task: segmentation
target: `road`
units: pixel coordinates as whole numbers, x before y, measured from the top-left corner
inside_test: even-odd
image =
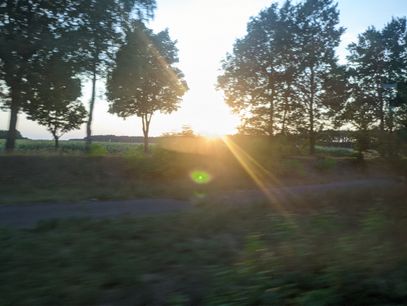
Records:
[[[91,201],[76,203],[22,204],[6,205],[0,205],[0,227],[23,228],[27,228],[34,227],[39,221],[57,219],[86,218],[95,218],[99,219],[120,217],[125,216],[143,216],[147,215],[180,212],[186,211],[195,208],[194,200],[186,201],[170,199],[136,199],[132,200],[98,201]],[[372,179],[356,180],[314,185],[305,185],[274,188],[267,189],[269,193],[282,196],[293,195],[297,196],[305,192],[309,193],[329,191],[346,191],[358,189],[375,188],[388,188],[406,183],[397,180],[388,178],[378,179]],[[238,190],[240,191],[229,192],[219,196],[208,197],[205,201],[217,201],[220,203],[227,203],[230,205],[245,205],[266,199],[263,192],[256,190]]]

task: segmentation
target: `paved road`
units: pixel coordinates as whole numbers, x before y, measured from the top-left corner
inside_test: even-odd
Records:
[[[189,209],[192,207],[187,201],[183,201],[168,199],[138,199],[136,200],[102,201],[95,201],[65,204],[61,203],[53,204],[28,204],[0,205],[0,226],[23,228],[27,228],[35,226],[40,220],[80,218],[89,218],[89,217],[102,219],[122,216],[135,215],[139,216],[144,215],[162,213],[168,213],[182,211]]]
[[[193,201],[185,201],[169,199],[138,199],[134,200],[98,201],[65,204],[61,203],[53,204],[32,204],[0,205],[0,227],[28,228],[35,226],[40,220],[79,218],[112,218],[122,216],[139,216],[151,214],[178,212],[189,210],[194,208]],[[399,185],[403,185],[407,187],[404,182],[393,179],[370,179],[328,183],[327,184],[294,186],[268,189],[271,194],[283,196],[290,195],[298,196],[305,192],[319,192],[336,190],[341,191],[370,188],[387,188]],[[245,205],[265,199],[265,194],[258,190],[246,190],[242,191],[230,192],[219,196],[208,198],[208,200],[233,205]]]
[[[364,190],[373,188],[384,189],[400,186],[405,186],[407,189],[407,183],[400,178],[373,178],[369,179],[362,179],[347,181],[340,181],[321,184],[301,185],[267,189],[269,194],[282,198],[291,196],[293,197],[300,196],[304,193],[312,193],[336,191],[341,192],[351,192],[355,190]],[[243,191],[238,191],[231,193],[224,194],[221,198],[225,200],[229,200],[235,204],[245,204],[261,201],[267,199],[265,193],[258,190],[245,190]]]

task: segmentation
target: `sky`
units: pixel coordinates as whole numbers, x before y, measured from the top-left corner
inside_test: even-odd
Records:
[[[234,133],[239,123],[238,117],[233,115],[223,100],[222,93],[215,89],[217,77],[220,73],[221,61],[227,53],[231,51],[235,40],[245,35],[247,22],[261,10],[269,6],[274,2],[282,3],[282,0],[157,0],[157,7],[154,20],[147,25],[157,32],[168,27],[171,38],[177,41],[180,62],[178,66],[184,73],[190,90],[184,96],[178,111],[168,115],[154,114],[151,124],[151,136],[158,136],[165,132],[180,131],[183,125],[188,125],[198,133],[209,136],[215,136]],[[342,42],[338,50],[338,55],[342,64],[346,57],[346,46],[357,39],[357,35],[365,30],[368,26],[373,25],[380,29],[394,17],[407,16],[407,0],[337,0],[340,13],[340,25],[347,29],[342,38]],[[142,134],[140,118],[130,117],[124,120],[108,112],[108,105],[103,96],[103,82],[99,81],[98,86],[98,96],[95,108],[93,127],[93,135],[109,134],[134,136]],[[26,137],[34,139],[52,139],[51,134],[44,128],[26,119],[22,113],[19,117],[17,129]],[[81,129],[65,134],[62,139],[81,138],[85,136],[85,124]],[[0,129],[7,129],[9,117],[7,112],[0,112]],[[86,106],[90,96],[90,88],[89,83],[84,83],[82,100]]]

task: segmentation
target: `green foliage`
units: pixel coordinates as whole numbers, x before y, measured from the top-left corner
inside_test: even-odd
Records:
[[[34,100],[33,98],[30,104],[25,107],[29,119],[36,121],[41,125],[45,126],[55,139],[55,147],[58,148],[58,139],[64,134],[79,127],[83,123],[87,113],[83,105],[77,100],[81,94],[81,83],[79,78],[75,78],[76,71],[68,61],[64,60],[61,55],[54,55],[38,69],[37,79],[38,93]]]
[[[68,59],[70,54],[70,46],[65,39],[72,30],[69,25],[73,18],[70,14],[60,14],[64,11],[73,11],[75,4],[71,1],[53,1],[51,6],[49,1],[39,0],[41,1],[24,0],[19,2],[11,1],[5,1],[1,8],[2,21],[0,25],[0,43],[2,47],[0,53],[0,59],[2,63],[0,67],[0,80],[6,84],[7,90],[6,106],[10,111],[10,129],[6,149],[13,150],[15,141],[15,132],[18,112],[29,106],[33,108],[41,87],[38,75],[43,73],[39,67],[45,67],[49,60],[56,54],[63,54]],[[71,38],[70,44],[75,43]]]
[[[88,151],[88,155],[92,157],[97,157],[106,156],[108,152],[106,148],[100,144],[94,144],[96,143],[92,144],[91,145]]]
[[[104,76],[105,74],[107,65],[111,64],[117,46],[124,41],[124,36],[126,28],[126,24],[134,20],[147,20],[153,16],[154,10],[156,5],[155,0],[91,0],[84,2],[75,0],[77,6],[75,12],[81,16],[79,21],[80,29],[75,35],[78,40],[79,47],[83,48],[81,52],[76,55],[83,66],[84,70],[90,74],[94,74]]]
[[[390,139],[392,135],[387,133],[403,127],[403,121],[407,114],[403,103],[393,103],[397,96],[401,100],[404,93],[404,84],[407,80],[405,72],[407,65],[405,59],[407,36],[406,17],[402,18],[394,18],[381,30],[371,27],[359,35],[358,41],[347,46],[350,52],[348,59],[348,77],[350,97],[344,106],[342,111],[338,113],[342,120],[352,124],[359,132],[358,138],[359,152],[372,148],[372,129],[379,129],[380,151],[382,155],[396,155],[395,141]],[[399,88],[394,89],[385,84],[397,84]]]
[[[167,132],[162,134],[162,137],[182,136],[183,137],[193,137],[198,136],[189,125],[183,125],[181,131],[179,132]]]
[[[248,33],[245,37],[235,42],[233,53],[227,55],[222,64],[224,72],[218,79],[218,87],[224,91],[227,103],[231,106],[232,110],[240,115],[242,119],[241,131],[248,134],[259,135],[274,135],[278,130],[280,125],[283,134],[293,127],[293,109],[294,105],[293,96],[293,91],[291,87],[295,72],[295,64],[293,50],[295,42],[294,20],[295,8],[291,3],[287,2],[280,8],[275,4],[264,10],[257,16],[250,21],[247,27]]]
[[[110,103],[110,112],[124,118],[134,115],[142,118],[143,133],[145,138],[145,151],[148,152],[148,137],[151,119],[153,114],[158,111],[165,113],[170,113],[178,109],[180,100],[186,91],[187,87],[182,72],[173,65],[178,62],[177,49],[174,42],[170,38],[167,30],[155,34],[144,26],[141,22],[136,22],[126,34],[126,42],[118,51],[113,69],[108,77],[107,84],[107,96]]]
[[[280,7],[275,3],[250,21],[247,28],[249,34],[235,42],[233,53],[227,55],[222,64],[224,72],[218,79],[218,87],[224,91],[227,102],[242,119],[241,133],[257,135],[274,135],[280,133],[284,135],[290,132],[307,131],[310,136],[311,153],[314,153],[316,127],[327,112],[337,110],[345,94],[345,83],[344,69],[336,64],[335,49],[339,44],[343,28],[338,27],[339,13],[335,4],[330,0],[309,0],[296,4],[287,1]]]
[[[115,46],[120,40],[123,26],[128,19],[135,18],[147,18],[151,16],[155,6],[155,0],[110,0],[86,1],[70,0],[66,1],[56,0],[51,2],[46,0],[23,0],[18,2],[12,1],[7,1],[1,6],[0,41],[2,47],[0,51],[0,81],[4,81],[7,88],[4,94],[2,89],[2,101],[11,113],[9,138],[6,146],[9,151],[14,150],[15,140],[15,132],[18,112],[22,110],[35,109],[36,102],[54,98],[53,94],[47,93],[44,97],[43,89],[52,90],[52,86],[48,87],[44,85],[44,80],[54,73],[52,66],[55,56],[69,64],[69,69],[65,65],[60,67],[61,71],[74,69],[75,73],[82,72],[93,72],[95,84],[97,75],[106,68],[105,64],[115,50]],[[95,87],[94,86],[90,111],[93,111]],[[62,92],[60,88],[54,92]]]
[[[6,130],[0,130],[0,139],[6,139],[7,137],[8,131]],[[19,132],[21,131],[16,130],[16,139],[23,139],[23,137],[21,133]]]
[[[89,113],[86,132],[87,145],[89,146],[91,142],[91,127],[93,119],[93,112],[96,99],[96,85],[98,77],[105,77],[109,67],[112,63],[117,50],[124,40],[124,35],[129,23],[135,20],[147,20],[152,17],[156,5],[155,0],[91,0],[87,1],[78,1],[76,11],[80,14],[79,21],[79,30],[75,33],[78,40],[77,48],[81,51],[76,53],[77,59],[84,71],[90,76],[92,84],[92,90],[91,97],[89,101]]]

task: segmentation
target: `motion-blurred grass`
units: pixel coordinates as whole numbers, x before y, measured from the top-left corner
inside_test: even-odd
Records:
[[[194,211],[182,214],[133,219],[60,221],[45,222],[32,230],[0,230],[0,305],[9,305],[313,305],[404,305],[407,300],[407,217],[405,207],[406,189],[372,190],[362,192],[327,193],[320,195],[305,195],[292,201],[288,197],[281,202],[284,212],[269,203],[254,204],[246,207],[233,207],[232,203],[209,203]]]

